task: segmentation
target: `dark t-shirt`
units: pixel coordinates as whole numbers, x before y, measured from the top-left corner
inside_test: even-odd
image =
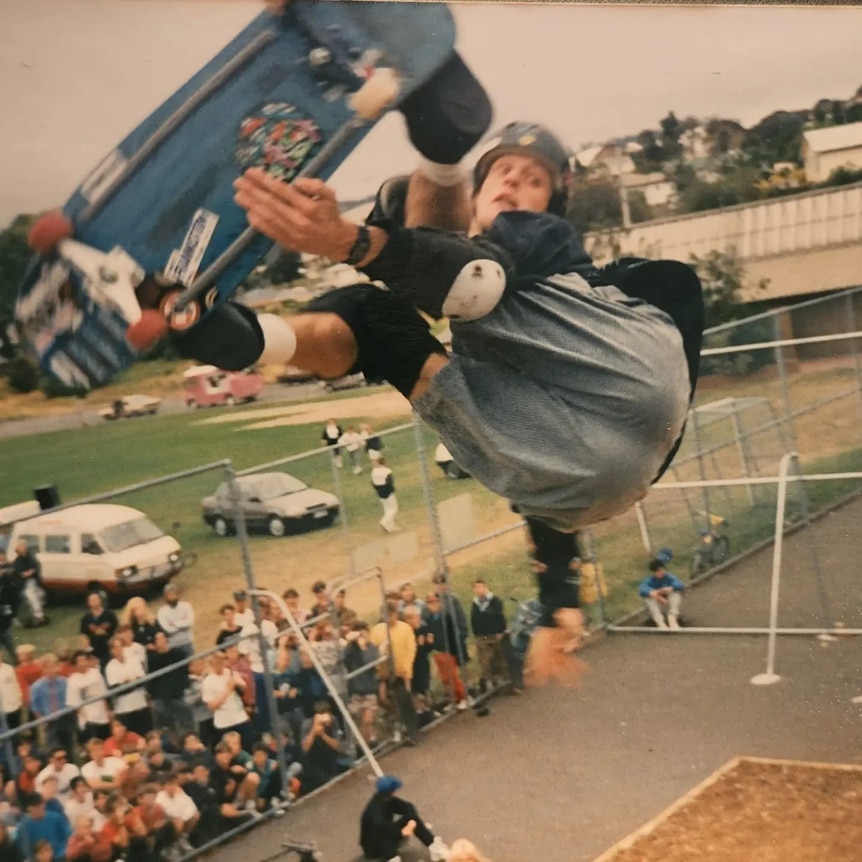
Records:
[[[103,609],[100,614],[95,615],[88,611],[81,619],[80,632],[88,636],[93,653],[103,665],[109,659],[109,643],[118,626],[118,621],[116,615],[108,609]]]
[[[217,763],[213,768],[210,775],[210,785],[215,789],[216,797],[216,801],[219,805],[233,802],[237,795],[242,777],[231,772],[230,768],[226,769],[222,769]]]

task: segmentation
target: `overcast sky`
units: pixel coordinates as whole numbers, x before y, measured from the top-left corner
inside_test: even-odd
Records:
[[[672,108],[678,115],[725,116],[749,126],[775,109],[808,107],[821,97],[848,98],[862,82],[860,51],[862,8],[697,7],[689,8],[482,3],[454,5],[459,49],[488,89],[495,104],[495,125],[521,117],[550,124],[574,148],[653,126]],[[118,141],[202,65],[263,7],[257,0],[0,0],[0,226],[20,212],[36,212],[62,203],[85,176]],[[382,123],[332,181],[342,200],[370,194],[387,175],[411,168],[414,156],[404,140],[401,118],[393,115]]]

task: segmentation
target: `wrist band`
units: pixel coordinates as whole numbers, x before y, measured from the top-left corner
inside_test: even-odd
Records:
[[[351,266],[355,266],[366,257],[371,245],[371,237],[370,232],[366,226],[359,226],[357,238],[350,250],[347,258],[344,262]]]

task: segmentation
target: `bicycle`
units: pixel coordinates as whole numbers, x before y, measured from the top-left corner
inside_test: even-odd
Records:
[[[699,531],[700,539],[700,544],[694,551],[691,563],[691,577],[694,578],[719,565],[730,557],[730,539],[725,530],[729,525],[724,517],[710,513],[699,513],[707,516],[710,528]]]

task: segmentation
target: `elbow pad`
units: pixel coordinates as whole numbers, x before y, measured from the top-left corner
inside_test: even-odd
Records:
[[[478,259],[470,262],[463,267],[454,280],[442,306],[442,314],[450,319],[468,321],[477,319],[486,315],[494,309],[502,297],[506,286],[506,273],[497,261],[488,259]]]

